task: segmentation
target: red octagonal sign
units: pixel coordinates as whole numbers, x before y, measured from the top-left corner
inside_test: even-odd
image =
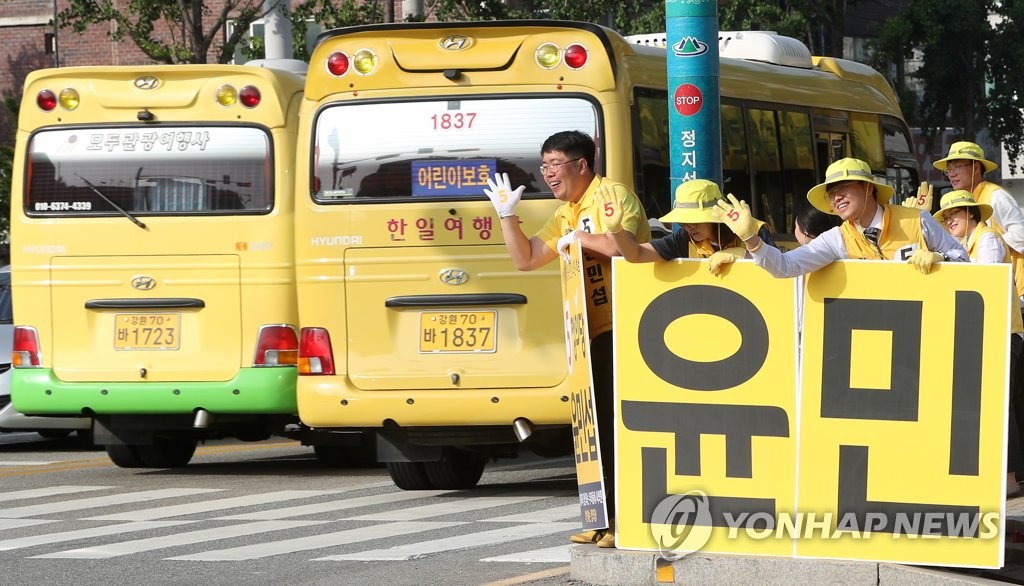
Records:
[[[703,95],[697,86],[688,83],[680,85],[675,89],[674,102],[676,110],[683,116],[690,116],[696,114],[701,108],[703,104]]]

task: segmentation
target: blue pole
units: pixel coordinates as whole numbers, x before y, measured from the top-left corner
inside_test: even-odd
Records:
[[[722,184],[721,134],[717,0],[666,0],[667,68],[669,108],[669,124],[672,194],[680,183],[695,178],[707,179]]]

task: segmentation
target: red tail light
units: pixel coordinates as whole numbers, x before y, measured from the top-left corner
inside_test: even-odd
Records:
[[[335,375],[333,356],[333,352],[329,334],[325,328],[316,328],[306,327],[301,329],[299,349],[298,374],[303,375]]]
[[[257,342],[256,354],[253,362],[254,366],[293,366],[297,363],[298,347],[297,336],[293,327],[288,325],[267,325],[261,327]]]
[[[33,327],[25,326],[16,326],[14,330],[14,336],[11,361],[13,366],[22,368],[37,367],[41,366],[38,336],[36,331]]]
[[[349,57],[345,53],[335,52],[328,57],[326,64],[327,69],[331,74],[339,77],[347,73],[350,63]]]
[[[261,102],[261,92],[254,86],[245,86],[240,90],[239,95],[240,102],[246,107],[251,108],[256,107]]]
[[[587,63],[588,57],[588,52],[586,48],[578,44],[572,44],[566,48],[564,57],[566,65],[573,69],[578,69],[582,67]]]
[[[46,89],[40,91],[37,96],[37,104],[43,111],[51,111],[57,106],[57,96],[50,90]]]

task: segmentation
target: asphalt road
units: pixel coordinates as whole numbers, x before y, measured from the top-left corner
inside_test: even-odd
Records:
[[[314,458],[312,450],[282,438],[259,443],[215,442],[200,447],[188,467],[170,470],[120,469],[111,464],[104,451],[79,445],[72,439],[48,440],[31,433],[0,434],[0,582],[6,585],[70,583],[80,586],[116,583],[163,584],[303,584],[432,584],[459,585],[570,584],[568,537],[579,525],[574,468],[569,458],[545,460],[534,457],[490,463],[475,490],[408,492],[394,488],[384,468],[326,469]]]

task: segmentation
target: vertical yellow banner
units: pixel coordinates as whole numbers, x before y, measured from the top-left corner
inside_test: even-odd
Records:
[[[581,522],[583,530],[608,528],[608,508],[615,504],[606,502],[603,470],[600,458],[600,440],[597,429],[593,391],[593,378],[590,359],[590,341],[586,305],[586,289],[583,277],[582,249],[579,240],[574,240],[569,247],[570,262],[560,259],[563,308],[569,378],[571,386],[572,429],[579,495]]]

